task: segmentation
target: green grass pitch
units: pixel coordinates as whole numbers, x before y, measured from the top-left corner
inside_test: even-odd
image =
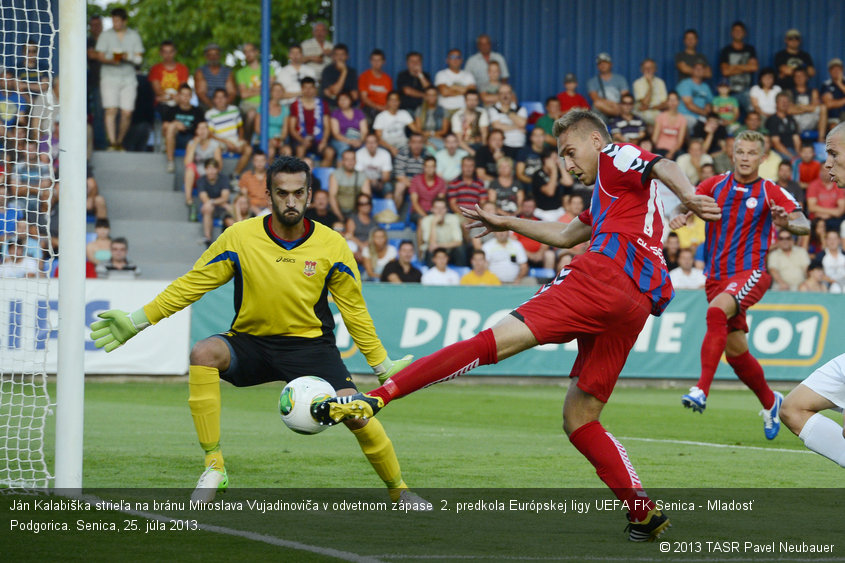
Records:
[[[647,548],[624,541],[624,511],[618,509],[577,518],[574,514],[454,513],[455,498],[494,500],[503,497],[547,498],[551,490],[568,499],[612,499],[588,462],[570,444],[561,429],[561,408],[566,389],[558,385],[453,384],[441,384],[392,403],[379,416],[396,448],[406,481],[437,505],[433,515],[399,515],[389,512],[324,512],[294,515],[207,511],[186,515],[179,511],[147,510],[155,514],[196,519],[199,523],[237,531],[236,536],[205,528],[191,532],[125,533],[41,533],[21,560],[40,560],[61,555],[64,560],[111,560],[122,554],[133,560],[229,560],[231,556],[288,561],[370,560],[397,561],[424,557],[442,561],[486,559],[582,560],[597,557],[607,560],[672,560],[650,543]],[[832,494],[842,498],[842,471],[828,460],[811,453],[784,427],[774,442],[764,439],[758,401],[749,390],[714,388],[704,416],[680,407],[681,389],[618,387],[604,411],[601,423],[625,445],[645,487],[675,499],[697,497],[686,489],[781,488],[803,506],[808,488],[818,489],[821,507]],[[102,489],[139,488],[124,494],[141,501],[150,496],[144,489],[167,489],[184,501],[202,470],[202,458],[187,405],[187,385],[183,382],[94,382],[85,385],[84,489],[109,496]],[[387,501],[386,493],[348,430],[339,426],[316,436],[301,436],[286,429],[277,413],[281,383],[242,389],[222,384],[222,442],[231,489],[217,498],[236,502],[294,488],[302,499],[336,498],[339,489],[354,489],[350,497]],[[670,511],[674,525],[665,538],[693,542],[703,528],[714,530],[709,539],[733,540],[736,534],[757,538],[759,519],[776,509],[762,507],[725,528],[724,513],[691,514]],[[36,534],[9,531],[8,518],[23,516],[9,512],[6,498],[0,495],[0,537],[34,539]],[[136,519],[143,532],[149,519],[106,510],[94,516],[122,527],[127,519]],[[534,534],[537,551],[529,553],[524,544]],[[717,554],[727,559],[740,556],[753,560],[749,553]],[[52,428],[46,451],[53,458]],[[549,549],[549,538],[565,548]],[[845,543],[831,557],[845,555]],[[792,385],[774,385],[785,394]]]

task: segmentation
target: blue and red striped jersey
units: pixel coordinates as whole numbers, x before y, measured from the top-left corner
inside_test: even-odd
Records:
[[[603,148],[599,156],[598,172],[590,206],[579,218],[582,222],[592,225],[589,251],[603,254],[613,259],[642,292],[648,295],[652,302],[652,314],[659,317],[674,295],[662,251],[662,238],[664,227],[661,208],[662,204],[657,194],[659,181],[651,179],[651,168],[661,157],[643,150],[635,145],[623,143],[612,143]]]
[[[766,270],[766,256],[775,239],[771,210],[772,205],[783,207],[787,213],[800,209],[800,205],[789,192],[769,180],[759,178],[749,183],[738,182],[732,172],[705,179],[695,192],[713,197],[723,212],[721,221],[707,222],[704,249],[705,275],[716,280],[726,279],[745,271]]]

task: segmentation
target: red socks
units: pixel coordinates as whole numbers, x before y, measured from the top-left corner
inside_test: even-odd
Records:
[[[628,457],[626,450],[612,435],[603,428],[599,421],[592,421],[578,428],[569,437],[571,442],[589,461],[596,468],[596,472],[603,482],[612,490],[619,500],[626,502],[632,521],[643,521],[654,505],[643,489],[638,476]]]
[[[727,361],[731,366],[740,380],[754,392],[764,408],[769,409],[774,405],[775,398],[774,394],[766,382],[763,369],[757,360],[753,357],[749,351],[738,356],[732,357],[727,357]]]
[[[697,385],[707,396],[714,377],[718,364],[727,342],[727,317],[724,311],[714,306],[707,309],[706,317],[707,329],[701,349],[701,374]]]
[[[417,390],[436,383],[453,379],[481,365],[495,364],[497,360],[496,341],[490,328],[467,340],[458,342],[420,359],[386,381],[382,386],[367,393],[369,395],[381,397],[386,405],[390,400],[404,396]]]

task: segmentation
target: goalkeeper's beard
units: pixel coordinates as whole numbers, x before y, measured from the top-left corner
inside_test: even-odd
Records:
[[[278,207],[274,202],[273,205],[273,213],[277,221],[286,227],[292,227],[298,225],[303,220],[304,214],[304,210],[301,210],[293,208],[286,208],[283,210]]]

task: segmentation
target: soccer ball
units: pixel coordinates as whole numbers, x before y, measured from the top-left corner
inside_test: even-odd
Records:
[[[336,395],[333,387],[323,379],[315,376],[304,376],[294,379],[285,386],[279,398],[279,410],[282,420],[287,427],[293,431],[302,434],[316,434],[325,430],[328,426],[319,424],[311,415],[310,410],[313,403],[322,401]]]

